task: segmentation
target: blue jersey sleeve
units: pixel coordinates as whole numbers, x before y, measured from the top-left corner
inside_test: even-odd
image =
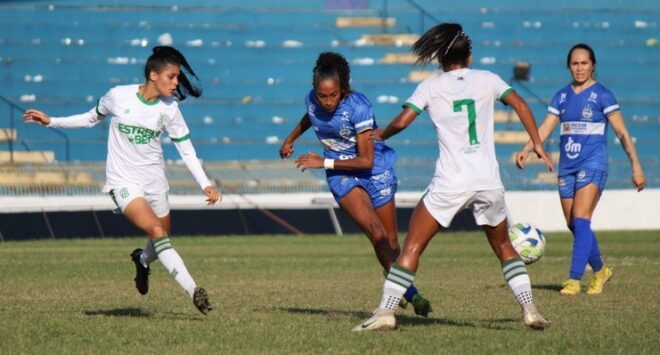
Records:
[[[370,104],[365,103],[361,103],[353,107],[353,114],[349,117],[351,117],[351,123],[354,125],[356,134],[358,134],[367,130],[371,130],[375,128],[375,122],[374,117],[373,110]]]
[[[604,116],[609,116],[613,113],[620,111],[620,107],[617,101],[612,92],[606,89],[604,89],[599,97],[601,101],[600,102],[603,112]]]

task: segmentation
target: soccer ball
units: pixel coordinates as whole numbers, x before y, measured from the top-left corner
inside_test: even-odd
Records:
[[[543,233],[536,227],[528,223],[518,223],[509,228],[509,236],[511,243],[522,259],[525,264],[532,264],[541,258],[544,254],[545,246],[546,242]]]

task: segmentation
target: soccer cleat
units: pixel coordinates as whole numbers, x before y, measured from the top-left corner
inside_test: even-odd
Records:
[[[551,326],[551,322],[547,319],[538,312],[533,304],[526,304],[522,306],[523,310],[523,323],[529,328],[535,330],[543,330]]]
[[[144,295],[148,293],[149,287],[149,281],[150,267],[144,267],[140,261],[140,256],[142,252],[141,248],[136,249],[130,254],[131,258],[135,265],[136,271],[136,275],[134,279],[136,287],[140,294]]]
[[[587,294],[592,295],[597,295],[602,293],[604,284],[610,280],[613,274],[611,268],[604,267],[599,271],[594,273],[593,277],[588,287]]]
[[[396,321],[393,310],[381,309],[379,308],[374,311],[372,317],[360,324],[351,329],[358,332],[363,331],[394,330],[397,328]]]
[[[420,294],[416,293],[412,298],[411,302],[414,308],[415,315],[419,315],[424,317],[428,317],[428,313],[433,311],[430,302],[426,299]]]
[[[204,288],[196,287],[193,294],[193,303],[202,314],[207,315],[210,311],[214,309],[214,308],[210,302],[207,292]]]
[[[580,293],[581,291],[580,280],[569,279],[564,282],[563,281],[562,287],[563,287],[560,291],[561,296],[562,295],[576,295]]]

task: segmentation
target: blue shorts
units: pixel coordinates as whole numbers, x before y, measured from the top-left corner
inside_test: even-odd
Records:
[[[593,169],[581,169],[573,173],[558,177],[558,189],[560,198],[574,198],[576,191],[590,184],[598,185],[599,193],[601,195],[605,187],[608,174],[604,171]]]
[[[363,188],[368,194],[375,209],[383,206],[392,200],[397,190],[398,182],[393,167],[379,174],[368,176],[358,176],[347,174],[341,174],[330,176],[327,179],[329,188],[338,204],[353,188],[359,187]]]

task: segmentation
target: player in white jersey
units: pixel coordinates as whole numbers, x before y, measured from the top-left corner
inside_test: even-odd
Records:
[[[607,126],[611,125],[630,161],[632,169],[632,183],[639,192],[645,187],[646,179],[635,149],[635,145],[626,127],[617,102],[613,94],[594,78],[596,59],[593,49],[588,45],[581,43],[572,47],[568,52],[566,64],[572,75],[572,82],[557,92],[549,105],[546,118],[539,128],[539,133],[543,142],[561,121],[560,155],[558,181],[559,194],[562,208],[568,228],[572,231],[574,239],[569,277],[563,284],[560,293],[564,295],[575,295],[581,292],[581,282],[587,263],[591,266],[594,273],[586,294],[595,295],[602,293],[603,286],[612,277],[612,270],[604,265],[600,252],[597,239],[591,227],[591,218],[604,189],[608,171]],[[529,141],[516,156],[517,165],[522,169],[531,148]]]
[[[136,268],[135,286],[142,295],[148,292],[149,283],[150,263],[158,259],[174,279],[188,294],[199,311],[206,315],[212,308],[206,289],[197,286],[181,258],[172,245],[169,236],[171,232],[170,211],[167,196],[169,186],[166,177],[160,136],[162,132],[167,132],[188,168],[196,179],[204,193],[208,204],[212,205],[222,200],[222,195],[209,181],[190,141],[190,133],[177,104],[188,95],[199,97],[202,90],[194,85],[183,70],[192,78],[197,78],[184,56],[173,47],[157,46],[147,61],[144,70],[146,80],[144,84],[117,86],[100,98],[96,107],[85,113],[66,117],[52,118],[38,110],[28,109],[22,117],[27,122],[37,122],[50,127],[64,128],[93,127],[106,117],[110,117],[107,161],[106,166],[106,181],[103,191],[109,194],[127,219],[150,237],[144,249],[138,248],[130,254]]]
[[[510,243],[507,226],[504,193],[494,149],[494,103],[498,99],[514,108],[533,141],[536,153],[546,162],[548,169],[552,170],[552,164],[541,144],[534,119],[528,106],[514,91],[495,74],[468,68],[472,60],[470,39],[462,30],[462,25],[446,22],[430,29],[413,45],[412,50],[420,63],[439,62],[443,72],[424,80],[407,101],[402,112],[382,131],[376,133],[384,140],[404,130],[424,109],[428,110],[436,130],[440,150],[433,179],[411,216],[408,233],[400,256],[392,266],[385,282],[381,302],[371,318],[355,327],[354,331],[395,329],[394,305],[414,279],[421,255],[434,235],[444,227],[448,227],[456,214],[465,208],[472,209],[477,224],[482,225],[492,249],[500,261],[505,279],[521,306],[524,324],[533,329],[544,329],[551,323],[537,311],[533,302],[530,280],[525,265]]]

